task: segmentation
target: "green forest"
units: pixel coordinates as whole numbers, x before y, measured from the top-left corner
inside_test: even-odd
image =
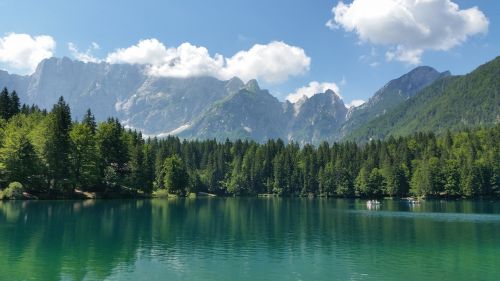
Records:
[[[215,140],[181,140],[177,137],[157,138],[144,138],[140,132],[124,128],[116,118],[97,123],[90,109],[81,121],[72,119],[70,108],[62,96],[49,112],[34,106],[20,105],[18,95],[5,89],[0,94],[0,193],[3,198],[14,198],[23,192],[42,198],[71,198],[77,191],[138,196],[149,196],[154,192],[163,191],[171,195],[185,196],[191,193],[205,192],[223,196],[252,196],[260,194],[273,194],[281,196],[326,196],[374,198],[386,196],[396,197],[415,196],[444,197],[500,196],[500,125],[444,133],[438,136],[431,133],[415,133],[410,136],[371,141],[361,145],[354,142],[324,143],[317,146],[286,143],[281,140],[270,140],[262,144],[246,140],[219,142]]]
[[[439,79],[429,86],[388,112],[364,124],[350,135],[348,139],[359,141],[365,141],[370,138],[378,138],[383,139],[389,135],[398,136],[404,136],[416,131],[432,131],[439,134],[444,133],[448,130],[460,130],[480,125],[485,126],[490,126],[499,122],[500,94],[500,56],[493,60],[480,66],[471,73],[461,76],[446,77]]]

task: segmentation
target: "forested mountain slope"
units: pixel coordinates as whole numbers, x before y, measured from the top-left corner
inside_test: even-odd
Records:
[[[367,103],[355,108],[348,114],[346,122],[343,124],[339,136],[343,137],[351,133],[368,122],[392,110],[406,101],[417,93],[437,80],[444,77],[450,76],[450,72],[446,71],[441,73],[429,66],[421,66],[416,68],[396,79],[392,80],[379,90],[369,99]]]
[[[370,139],[382,139],[390,135],[398,136],[411,134],[417,131],[431,131],[438,134],[451,130],[481,126],[489,126],[500,122],[500,57],[481,66],[469,74],[462,76],[443,77],[418,93],[401,105],[381,116],[365,124],[347,138],[358,141],[366,141]]]

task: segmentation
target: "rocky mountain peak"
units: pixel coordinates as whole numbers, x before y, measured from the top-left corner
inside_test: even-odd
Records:
[[[327,89],[325,92],[325,94],[334,95],[336,96],[336,93],[331,89]]]
[[[244,87],[245,85],[243,81],[240,78],[236,77],[232,77],[226,84],[226,88],[229,93],[234,93],[238,91]]]
[[[247,91],[255,93],[259,92],[261,90],[258,84],[257,80],[253,79],[247,82],[244,87]]]
[[[347,134],[353,131],[363,124],[370,120],[383,115],[387,112],[393,109],[415,95],[422,90],[441,78],[451,75],[449,71],[440,73],[434,68],[427,66],[420,66],[397,78],[392,80],[380,89],[370,98],[368,102],[359,107],[353,108],[348,114],[348,121],[343,126],[341,134]]]
[[[340,96],[332,90],[331,89],[327,89],[325,92],[325,94],[333,98],[333,101],[336,102],[341,101],[343,104],[343,102]]]
[[[420,66],[415,68],[409,72],[396,79],[392,80],[376,93],[375,98],[379,94],[389,91],[393,91],[407,92],[406,96],[411,96],[420,90],[429,85],[436,80],[442,77],[451,75],[450,71],[446,71],[442,73],[431,67],[427,66]]]

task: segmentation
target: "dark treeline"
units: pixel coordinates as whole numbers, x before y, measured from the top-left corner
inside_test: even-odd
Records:
[[[418,133],[412,136],[395,138],[391,137],[384,141],[372,141],[364,145],[348,142],[331,144],[323,143],[317,147],[309,145],[286,144],[281,140],[270,140],[264,144],[243,140],[219,142],[214,140],[194,141],[182,141],[176,137],[144,139],[140,132],[125,129],[117,119],[111,118],[104,122],[97,123],[89,110],[81,121],[72,121],[70,109],[62,97],[50,112],[40,110],[35,106],[20,106],[18,96],[4,89],[0,97],[0,189],[4,189],[13,183],[32,194],[71,194],[76,190],[104,192],[126,191],[144,194],[163,189],[172,194],[185,195],[192,192],[206,192],[222,195],[253,195],[265,193],[286,196],[312,196],[369,197],[392,196],[401,197],[410,195],[475,197],[480,196],[497,196],[500,191],[500,151],[499,147],[500,125],[490,128],[481,128],[446,134],[438,137],[431,133]]]

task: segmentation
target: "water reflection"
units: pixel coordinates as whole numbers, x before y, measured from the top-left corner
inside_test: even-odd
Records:
[[[493,202],[450,202],[428,201],[414,207],[397,200],[385,200],[376,211],[367,210],[366,201],[334,199],[226,199],[212,199],[76,201],[14,202],[0,202],[0,272],[10,280],[166,280],[211,280],[252,280],[256,279],[291,280],[297,279],[316,280],[399,280],[401,276],[409,276],[407,280],[419,280],[439,276],[445,277],[454,276],[453,280],[495,280],[500,244],[495,235],[500,229],[500,205]]]

